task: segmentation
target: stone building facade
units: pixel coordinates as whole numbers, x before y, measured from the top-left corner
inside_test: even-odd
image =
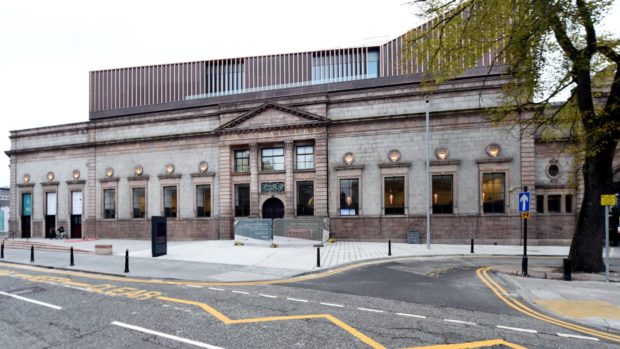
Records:
[[[486,243],[519,243],[522,223],[517,206],[517,195],[526,185],[533,196],[529,239],[535,243],[567,243],[573,234],[581,186],[571,157],[563,154],[561,146],[509,125],[500,126],[489,123],[486,109],[498,105],[506,79],[500,67],[490,68],[489,58],[481,57],[479,66],[429,92],[421,83],[423,74],[419,67],[398,65],[400,37],[381,46],[100,71],[91,73],[91,108],[89,121],[10,132],[11,207],[10,230],[20,236],[42,237],[63,225],[73,238],[150,238],[150,216],[167,216],[169,236],[174,239],[232,239],[236,217],[322,217],[328,219],[331,236],[339,239],[368,240],[404,240],[408,230],[426,231],[426,207],[431,209],[432,242],[463,242],[473,238]],[[430,197],[426,198],[425,110],[430,107]]]

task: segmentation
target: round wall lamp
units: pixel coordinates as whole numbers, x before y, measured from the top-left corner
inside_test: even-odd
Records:
[[[74,180],[78,180],[79,179],[81,174],[80,175],[80,171],[76,169],[72,172],[72,176]]]
[[[23,182],[25,183],[29,183],[30,179],[30,175],[28,174],[24,174],[23,177]]]
[[[398,162],[401,158],[401,154],[399,150],[393,149],[388,152],[388,160],[393,163],[394,163]]]
[[[205,161],[201,161],[199,164],[199,172],[201,173],[205,173],[208,169],[208,163]]]
[[[496,158],[500,155],[501,151],[501,149],[499,145],[494,143],[493,144],[489,144],[486,148],[486,152],[488,156],[495,158]]]
[[[443,147],[440,147],[435,150],[435,155],[437,159],[442,161],[448,158],[449,154],[449,152],[447,148]]]
[[[47,173],[47,178],[48,182],[49,182],[53,181],[55,176],[53,172],[51,171]]]
[[[114,175],[114,171],[113,168],[109,167],[107,168],[105,173],[107,177],[111,177]]]
[[[348,166],[350,166],[355,160],[355,158],[353,154],[354,153],[348,152],[344,154],[343,158],[343,162]]]
[[[167,164],[165,170],[168,175],[172,175],[170,174],[174,173],[175,167],[172,163],[168,163],[170,164]]]
[[[135,176],[141,176],[143,173],[143,167],[139,165],[135,167],[134,172]]]

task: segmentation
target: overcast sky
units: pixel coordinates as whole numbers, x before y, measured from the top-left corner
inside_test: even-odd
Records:
[[[386,41],[401,34],[419,22],[406,0],[304,0],[219,1],[193,0],[161,1],[157,0],[141,1],[136,0],[78,1],[3,1],[0,13],[0,151],[10,150],[9,131],[13,130],[84,121],[88,120],[88,71],[101,69],[279,53],[342,47]],[[3,152],[0,156],[0,186],[9,186],[8,158]],[[618,1],[611,17],[620,18]],[[616,33],[620,32],[617,22],[609,30]]]

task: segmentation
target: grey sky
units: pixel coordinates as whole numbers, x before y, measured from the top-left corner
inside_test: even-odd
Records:
[[[3,152],[10,148],[9,130],[21,129],[84,121],[88,121],[88,71],[101,69],[299,51],[351,46],[387,40],[403,33],[418,22],[411,7],[403,0],[330,0],[295,1],[291,0],[233,1],[180,0],[174,2],[154,0],[60,1],[4,1],[0,10],[0,110],[1,114],[0,148]],[[0,186],[9,186],[8,158],[3,153],[0,157]],[[608,29],[618,34],[618,24]],[[620,13],[617,2],[614,13]]]

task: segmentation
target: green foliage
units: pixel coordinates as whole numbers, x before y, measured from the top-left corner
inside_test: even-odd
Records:
[[[421,16],[433,19],[406,35],[408,43],[404,52],[407,64],[424,68],[427,88],[463,74],[466,69],[474,68],[492,70],[502,69],[513,78],[504,88],[504,102],[492,111],[491,120],[495,122],[513,122],[537,132],[551,126],[562,129],[562,135],[574,141],[584,141],[586,156],[594,156],[607,147],[599,145],[618,141],[620,109],[617,103],[605,103],[619,97],[609,94],[614,75],[618,70],[618,53],[619,41],[608,34],[595,31],[596,27],[614,1],[608,0],[476,0],[416,0],[411,2],[420,12]],[[590,79],[596,76],[600,83],[590,86]]]

